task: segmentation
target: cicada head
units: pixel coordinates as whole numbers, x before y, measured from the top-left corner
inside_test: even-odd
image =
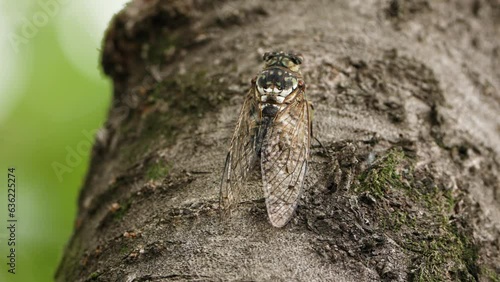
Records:
[[[296,90],[300,88],[303,84],[301,72],[299,67],[303,60],[302,55],[290,52],[268,52],[264,54],[265,67],[256,78],[255,82],[256,92],[256,99],[264,103],[268,103],[281,104],[292,99],[296,96]]]
[[[283,67],[288,69],[291,71],[299,73],[300,71],[300,65],[303,61],[303,57],[301,54],[290,52],[286,52],[280,51],[282,52],[266,52],[263,57],[263,59],[265,62],[265,68],[279,67]]]

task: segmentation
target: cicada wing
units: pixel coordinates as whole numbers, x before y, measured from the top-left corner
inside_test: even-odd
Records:
[[[290,219],[297,206],[301,193],[307,168],[309,155],[311,133],[310,106],[306,99],[291,104],[276,116],[263,140],[261,155],[261,166],[263,186],[268,214],[271,224],[276,227],[283,227]]]
[[[220,207],[223,213],[227,213],[234,204],[237,199],[251,168],[254,166],[257,158],[255,151],[255,137],[257,130],[256,124],[257,124],[256,118],[257,114],[253,90],[250,90],[246,97],[239,116],[231,141],[229,151],[226,158],[220,189]]]

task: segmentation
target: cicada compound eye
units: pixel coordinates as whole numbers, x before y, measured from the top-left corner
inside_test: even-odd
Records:
[[[297,54],[292,54],[290,57],[295,64],[298,65],[302,64],[302,63],[304,59],[303,55],[299,53],[295,53]]]

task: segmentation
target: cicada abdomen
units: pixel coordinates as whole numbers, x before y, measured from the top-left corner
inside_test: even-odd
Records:
[[[236,201],[237,195],[242,188],[246,178],[256,161],[260,160],[261,175],[267,210],[271,224],[276,227],[283,227],[291,218],[300,198],[308,163],[311,133],[311,106],[305,96],[305,86],[299,66],[302,62],[302,56],[297,54],[280,52],[273,52],[264,54],[265,67],[252,82],[252,87],[245,99],[232,139],[225,166],[221,185],[220,196],[221,208],[225,211],[229,210]]]

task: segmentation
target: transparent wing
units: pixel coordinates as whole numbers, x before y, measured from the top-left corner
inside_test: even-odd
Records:
[[[307,164],[309,156],[311,129],[310,104],[305,99],[291,104],[277,116],[271,124],[263,141],[261,155],[261,166],[264,192],[266,200],[266,204],[269,217],[271,224],[276,227],[282,227],[289,221],[297,205],[301,193],[305,175],[307,170]]]
[[[257,129],[256,124],[257,124],[256,117],[257,116],[256,107],[253,96],[253,88],[249,92],[246,97],[239,116],[235,130],[232,137],[230,147],[226,159],[220,189],[220,206],[223,212],[227,213],[235,202],[239,193],[250,170],[255,164],[257,157],[255,150],[255,138]]]

